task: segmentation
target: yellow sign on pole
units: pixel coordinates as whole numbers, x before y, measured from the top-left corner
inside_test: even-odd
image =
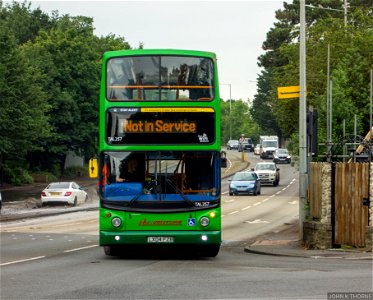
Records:
[[[98,160],[94,158],[93,158],[89,160],[89,177],[92,178],[97,178],[98,176]]]
[[[295,98],[299,98],[300,96],[300,86],[288,86],[284,87],[279,87],[277,88],[278,94],[278,99],[284,99]]]

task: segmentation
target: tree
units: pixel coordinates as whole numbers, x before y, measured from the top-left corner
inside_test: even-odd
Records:
[[[307,104],[319,112],[319,141],[325,140],[326,116],[327,60],[327,49],[329,44],[331,49],[330,62],[331,78],[333,82],[333,99],[339,102],[333,102],[333,134],[337,137],[342,135],[341,123],[343,119],[350,120],[355,113],[358,117],[359,133],[367,132],[369,125],[365,120],[369,119],[368,101],[369,71],[372,67],[373,63],[372,51],[373,1],[349,1],[348,23],[345,27],[343,9],[343,1],[338,0],[330,1],[315,1],[311,4],[317,8],[319,4],[323,7],[337,9],[333,11],[328,10],[307,8]],[[253,117],[264,131],[269,131],[276,128],[286,137],[293,137],[298,131],[298,100],[277,100],[276,89],[280,86],[299,85],[299,0],[289,4],[284,2],[284,9],[276,12],[276,18],[280,21],[267,33],[267,39],[263,43],[263,48],[267,52],[258,58],[258,65],[264,68],[258,79],[258,93],[255,97],[251,111]],[[274,120],[275,125],[267,120]]]
[[[50,136],[50,127],[48,123],[48,116],[46,115],[50,108],[46,100],[46,94],[37,86],[30,84],[34,79],[29,65],[16,43],[16,39],[6,27],[2,26],[0,21],[0,51],[2,54],[0,57],[0,93],[1,97],[0,124],[0,166],[1,178],[8,181],[19,183],[26,179],[19,178],[24,173],[19,171],[25,168],[26,161],[25,158],[28,151],[43,150],[43,145],[40,141],[44,140]]]

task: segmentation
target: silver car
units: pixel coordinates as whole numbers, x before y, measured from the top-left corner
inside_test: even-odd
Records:
[[[53,182],[48,185],[41,193],[41,204],[43,205],[47,203],[66,203],[73,206],[77,206],[80,203],[85,203],[88,199],[88,195],[85,190],[81,187],[75,182]]]

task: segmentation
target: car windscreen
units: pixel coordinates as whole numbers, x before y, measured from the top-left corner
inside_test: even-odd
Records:
[[[57,183],[52,183],[46,188],[51,189],[65,189],[69,188],[70,184],[67,182],[61,182]]]
[[[255,174],[251,173],[236,173],[233,178],[234,181],[251,181],[256,180],[256,178]]]

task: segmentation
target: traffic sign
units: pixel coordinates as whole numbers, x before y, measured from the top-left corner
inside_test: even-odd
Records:
[[[278,94],[278,99],[284,99],[295,98],[299,98],[300,96],[300,86],[288,86],[284,87],[279,87],[277,88]]]

